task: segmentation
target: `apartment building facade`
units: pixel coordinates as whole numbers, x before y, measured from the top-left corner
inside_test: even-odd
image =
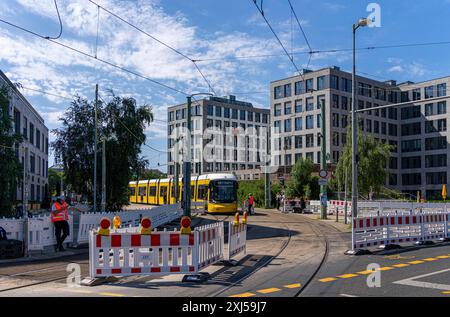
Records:
[[[257,155],[251,155],[249,149],[249,138],[241,139],[247,144],[237,144],[246,131],[262,131],[261,128],[269,129],[270,122],[269,115],[271,110],[255,107],[250,103],[237,100],[234,95],[227,98],[211,97],[192,102],[191,120],[192,134],[191,141],[192,175],[199,175],[207,173],[232,172],[241,179],[254,179],[260,177],[260,170],[261,158]],[[187,126],[187,104],[168,107],[168,176],[173,176],[175,172],[175,147],[176,139],[174,129]],[[213,159],[208,159],[205,151],[212,150]],[[221,131],[224,135],[216,135],[206,131]],[[254,146],[258,147],[260,141],[258,137]]]
[[[13,132],[23,135],[23,142],[20,144],[15,144],[15,151],[16,155],[22,163],[26,162],[26,181],[25,192],[22,184],[18,184],[15,197],[16,201],[22,201],[24,194],[29,203],[40,203],[45,197],[48,190],[48,167],[49,141],[49,131],[45,124],[44,120],[2,71],[0,71],[0,86],[7,88],[10,93],[10,100],[9,111],[10,115],[13,119]]]
[[[448,94],[446,90],[450,77],[442,78],[416,84],[409,82],[397,85],[395,81],[378,81],[357,75],[356,109],[367,109],[394,103],[414,101],[415,103],[397,107],[369,110],[358,114],[358,123],[365,135],[370,134],[380,142],[391,144],[393,148],[387,167],[388,175],[385,186],[415,195],[419,191],[428,198],[436,197],[443,184],[447,182],[447,171],[446,100],[430,104],[427,99]],[[277,175],[287,178],[291,167],[299,157],[310,158],[315,164],[320,164],[321,125],[321,100],[325,101],[326,143],[326,150],[329,155],[328,163],[334,168],[338,162],[346,142],[350,122],[352,82],[351,73],[342,71],[336,66],[313,71],[304,70],[303,76],[296,76],[271,82],[271,125],[279,132],[274,142],[277,163],[281,166]]]

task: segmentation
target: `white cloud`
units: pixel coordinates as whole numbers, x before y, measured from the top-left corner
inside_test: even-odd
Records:
[[[393,66],[388,69],[388,72],[404,72],[404,70],[402,66],[398,65],[394,66]]]

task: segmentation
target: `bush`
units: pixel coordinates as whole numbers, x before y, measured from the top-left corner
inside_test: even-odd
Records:
[[[238,198],[238,203],[241,207],[245,200],[247,200],[250,193],[252,193],[254,197],[256,207],[265,207],[265,185],[264,180],[243,180],[239,181]],[[271,182],[271,204],[273,207],[274,203],[276,194],[281,191],[281,185],[277,182]]]

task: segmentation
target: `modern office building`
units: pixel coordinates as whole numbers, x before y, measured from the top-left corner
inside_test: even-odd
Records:
[[[428,103],[429,98],[447,96],[447,87],[450,83],[450,77],[441,78],[419,83],[408,82],[399,84],[392,80],[383,82],[357,75],[357,109],[366,109],[389,104],[413,101],[413,103],[396,107],[373,110],[358,114],[359,124],[364,134],[371,134],[377,140],[394,146],[390,160],[387,164],[388,175],[385,186],[415,195],[419,191],[429,199],[439,196],[443,184],[447,184],[448,155],[446,123],[447,119],[446,105],[450,98]],[[276,161],[280,166],[277,176],[288,178],[291,167],[300,156],[310,158],[315,164],[320,164],[321,100],[325,100],[326,144],[326,151],[330,154],[328,162],[332,170],[336,165],[346,142],[348,126],[350,122],[352,79],[351,73],[341,71],[337,66],[314,71],[304,70],[304,74],[271,82],[271,125],[280,133],[275,135],[273,153],[277,153]]]
[[[26,162],[26,189],[24,193],[22,184],[18,184],[15,199],[21,202],[25,193],[28,203],[33,204],[39,204],[44,199],[48,189],[48,175],[49,131],[43,119],[39,114],[7,77],[4,73],[0,71],[0,86],[7,88],[10,94],[10,100],[9,111],[10,115],[13,119],[13,126],[14,132],[23,136],[24,141],[20,144],[15,144],[15,151],[21,162]]]
[[[235,95],[227,98],[211,97],[192,102],[192,130],[191,151],[192,175],[220,172],[233,172],[241,179],[254,179],[260,177],[261,156],[253,154],[249,148],[260,146],[260,139],[256,137],[256,143],[252,145],[245,133],[252,131],[260,134],[261,128],[269,129],[269,109],[256,108],[250,103],[236,100]],[[175,145],[174,129],[187,126],[187,104],[168,107],[168,175],[173,176],[175,171],[174,143]],[[204,133],[208,130],[222,131],[225,135],[216,136],[212,133]],[[214,159],[205,159],[206,155],[205,151],[210,151],[214,155]]]

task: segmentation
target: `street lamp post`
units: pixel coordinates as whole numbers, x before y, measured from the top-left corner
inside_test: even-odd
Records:
[[[360,26],[363,27],[368,25],[368,19],[364,18],[358,19],[358,23],[354,24],[352,29],[353,48],[352,78],[352,160],[353,164],[352,173],[352,217],[357,217],[357,210],[358,188],[357,181],[358,183],[358,161],[357,134],[357,130],[358,124],[356,114],[356,74],[355,51],[355,37],[356,31]]]
[[[352,45],[353,43],[352,51],[353,55],[352,66],[352,207],[352,250],[345,252],[348,254],[355,254],[354,246],[355,244],[354,237],[353,218],[357,218],[358,183],[358,160],[357,133],[358,123],[356,115],[357,114],[356,109],[356,85],[355,46],[355,38],[356,30],[360,27],[364,27],[369,24],[369,20],[365,18],[360,18],[357,23],[353,25],[352,30]]]
[[[183,200],[184,204],[183,209],[183,216],[191,218],[191,195],[190,191],[191,187],[190,188],[191,178],[191,127],[191,113],[192,97],[199,95],[205,95],[214,96],[210,93],[198,93],[196,94],[192,94],[187,97],[187,124],[186,147],[186,153],[183,159],[184,159],[183,166],[184,166],[183,177]]]

